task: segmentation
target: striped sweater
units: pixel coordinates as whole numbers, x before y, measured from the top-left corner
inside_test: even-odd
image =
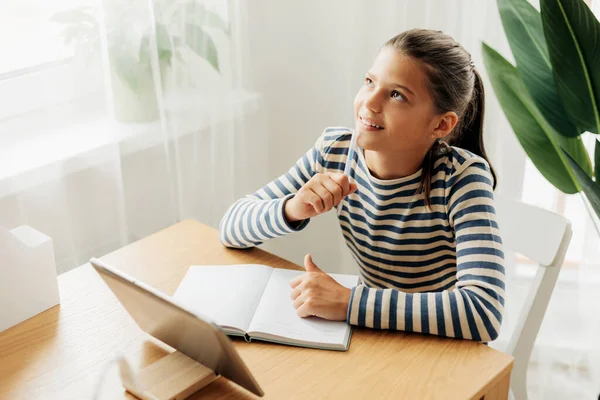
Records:
[[[359,266],[360,284],[352,290],[346,320],[351,324],[379,329],[401,330],[488,342],[498,337],[503,312],[505,291],[502,243],[495,217],[491,172],[485,160],[461,148],[452,147],[452,151],[436,160],[433,172],[430,209],[424,204],[423,195],[416,193],[421,177],[421,170],[410,176],[389,180],[381,180],[372,176],[367,168],[362,150],[357,149],[351,162],[351,178],[358,186],[357,191],[347,197],[335,208],[346,243]],[[244,248],[258,245],[266,240],[304,229],[309,220],[292,227],[286,220],[283,212],[285,203],[316,173],[343,172],[348,156],[351,131],[346,128],[328,128],[318,139],[315,145],[285,174],[254,193],[241,198],[231,206],[222,219],[220,228],[221,242],[227,247]]]

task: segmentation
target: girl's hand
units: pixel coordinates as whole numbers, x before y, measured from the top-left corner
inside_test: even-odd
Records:
[[[317,316],[328,320],[345,321],[347,316],[347,311],[350,299],[351,290],[341,285],[331,277],[318,268],[313,262],[310,253],[304,258],[304,264],[307,272],[304,274],[295,278],[289,283],[292,288],[291,298],[294,302],[293,304],[297,312],[300,317]]]
[[[302,186],[295,196],[286,202],[284,210],[285,217],[290,222],[294,222],[304,220],[326,212],[330,210],[341,202],[344,197],[356,191],[356,184],[350,183],[348,177],[341,173],[335,173],[327,172],[322,174],[320,173],[315,174],[307,183]]]

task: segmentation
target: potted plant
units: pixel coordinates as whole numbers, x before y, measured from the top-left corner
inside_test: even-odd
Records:
[[[113,97],[114,113],[117,120],[123,122],[147,122],[156,120],[159,116],[159,100],[156,89],[166,92],[170,89],[169,81],[174,56],[183,61],[181,50],[186,48],[207,61],[215,70],[219,71],[218,53],[214,42],[206,28],[218,29],[228,34],[229,29],[226,23],[216,14],[206,9],[199,0],[181,2],[167,0],[155,1],[153,16],[140,16],[140,7],[131,0],[105,8],[103,16],[110,81]],[[69,11],[55,14],[52,20],[65,26],[62,32],[64,43],[74,46],[75,54],[87,57],[100,54],[101,42],[100,10],[92,7],[80,7]]]
[[[600,142],[596,137],[594,155],[590,157],[580,137],[600,133],[600,24],[583,0],[540,0],[540,13],[525,0],[498,0],[497,2],[506,35],[516,62],[514,66],[491,47],[483,43],[484,62],[497,97],[520,143],[540,173],[555,187],[565,193],[572,194],[582,191],[592,217],[599,232],[600,204]]]

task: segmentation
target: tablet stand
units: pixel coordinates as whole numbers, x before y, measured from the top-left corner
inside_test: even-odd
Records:
[[[128,392],[142,400],[181,400],[187,398],[218,378],[214,371],[178,351],[176,351],[137,371],[132,371],[128,363],[123,359],[119,362],[120,375],[123,385]]]

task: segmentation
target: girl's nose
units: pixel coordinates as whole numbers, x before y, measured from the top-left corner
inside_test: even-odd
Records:
[[[378,91],[373,91],[375,92],[368,93],[363,103],[363,106],[371,111],[376,113],[381,111],[381,102],[380,95]]]

